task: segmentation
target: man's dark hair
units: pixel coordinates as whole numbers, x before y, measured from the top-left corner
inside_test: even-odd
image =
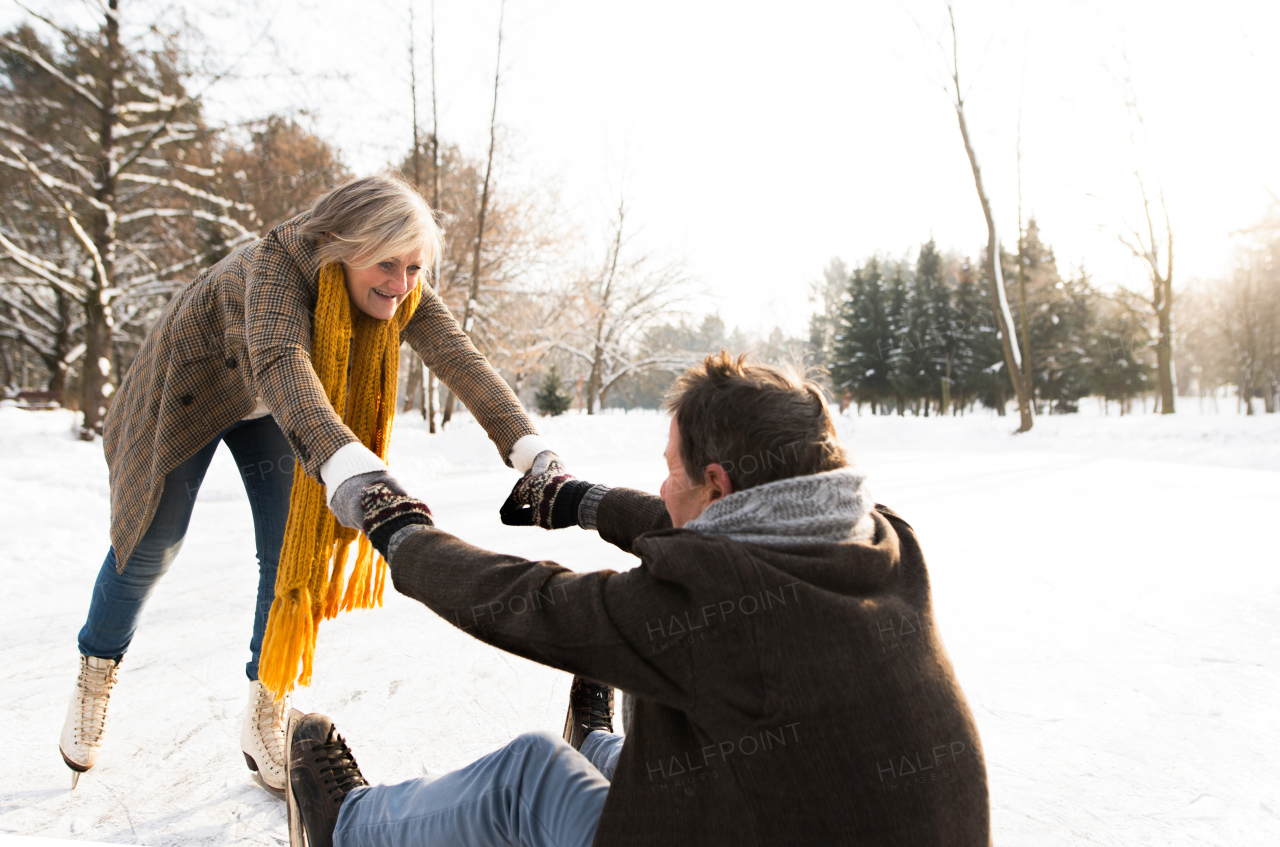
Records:
[[[674,415],[679,430],[681,459],[692,484],[705,484],[705,468],[713,462],[723,465],[737,491],[777,480],[835,470],[848,465],[847,457],[837,438],[826,400],[818,384],[778,367],[748,362],[746,353],[736,360],[724,349],[678,377],[664,405]]]

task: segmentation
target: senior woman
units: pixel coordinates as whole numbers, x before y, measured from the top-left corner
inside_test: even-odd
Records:
[[[440,234],[427,203],[406,183],[387,176],[351,180],[317,199],[310,210],[231,254],[175,295],[144,342],[107,415],[104,434],[112,507],[110,548],[97,577],[86,623],[79,634],[80,672],[62,732],[59,749],[75,781],[99,760],[109,697],[144,603],[182,546],[197,491],[219,442],[226,444],[240,469],[254,519],[259,576],[248,663],[249,697],[240,740],[246,762],[266,787],[279,792],[285,784],[283,723],[289,690],[308,679],[320,618],[379,603],[385,566],[353,529],[360,519],[359,492],[373,481],[388,481],[386,442],[394,412],[399,343],[406,340],[483,425],[505,463],[524,472],[553,458],[512,391],[470,341],[434,291],[419,282],[440,248]],[[358,548],[349,577],[345,569],[351,547]]]

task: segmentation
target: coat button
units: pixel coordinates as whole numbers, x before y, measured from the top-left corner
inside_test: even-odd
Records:
[[[238,364],[237,360],[233,357],[228,357],[225,362],[227,368],[232,369],[236,368]]]
[[[194,401],[194,397],[190,394],[185,394],[179,399],[183,406],[190,406]]]

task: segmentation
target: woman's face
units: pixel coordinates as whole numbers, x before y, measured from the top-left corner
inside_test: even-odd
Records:
[[[344,262],[343,267],[351,302],[361,311],[377,320],[389,320],[394,316],[398,307],[419,283],[421,271],[425,260],[425,250],[420,249],[395,257],[388,257],[366,268],[356,269]]]

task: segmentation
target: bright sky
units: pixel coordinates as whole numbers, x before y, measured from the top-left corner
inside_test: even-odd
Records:
[[[609,213],[625,195],[645,248],[664,258],[685,258],[709,297],[693,308],[717,308],[729,324],[800,331],[810,311],[809,286],[833,255],[854,263],[872,253],[913,254],[932,233],[941,247],[977,254],[987,236],[952,108],[939,85],[946,10],[943,2],[684,2],[604,3],[581,0],[511,0],[507,4],[498,113],[514,155],[502,177],[511,182],[551,181],[559,190],[565,215],[601,253]],[[1141,284],[1144,275],[1114,238],[1125,220],[1141,220],[1123,78],[1130,78],[1142,112],[1141,160],[1149,185],[1163,184],[1175,230],[1175,281],[1221,273],[1229,260],[1233,232],[1257,219],[1280,188],[1279,54],[1272,43],[1280,27],[1280,4],[1273,2],[1168,3],[1143,0],[961,1],[956,4],[962,81],[967,89],[970,128],[1006,245],[1017,239],[1017,149],[1021,113],[1022,201],[1067,270],[1084,264],[1100,284]],[[269,73],[266,79],[221,85],[209,97],[210,113],[231,121],[276,108],[308,108],[358,172],[376,171],[411,146],[408,1],[277,0],[248,6],[220,20],[190,2],[191,20],[226,57],[252,47],[246,66]],[[441,134],[476,156],[484,154],[495,56],[499,0],[436,0],[436,60]],[[430,128],[430,0],[415,6],[420,124]],[[267,24],[285,62],[266,67],[266,42],[249,43]],[[141,22],[153,1],[121,0],[126,21]],[[66,15],[66,0],[36,5]]]

